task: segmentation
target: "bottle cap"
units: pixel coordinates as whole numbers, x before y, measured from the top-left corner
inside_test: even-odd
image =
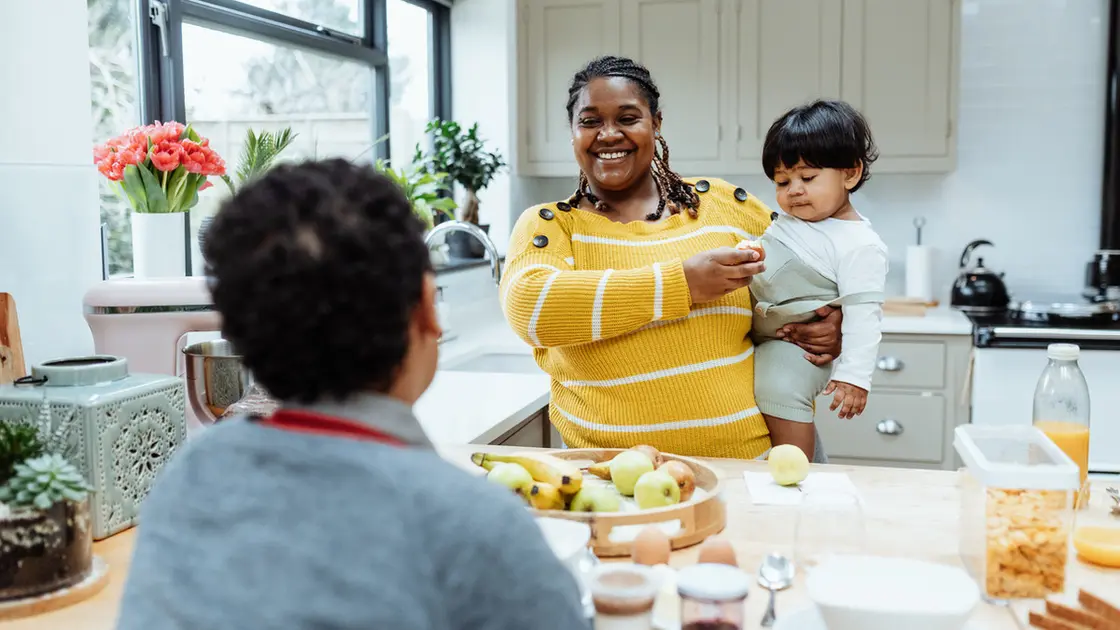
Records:
[[[745,598],[749,593],[750,580],[741,569],[722,564],[698,564],[683,568],[678,572],[677,587],[679,596],[718,602],[733,601]]]
[[[1058,360],[1070,361],[1079,359],[1079,345],[1067,343],[1053,343],[1048,346],[1047,353],[1049,359]]]

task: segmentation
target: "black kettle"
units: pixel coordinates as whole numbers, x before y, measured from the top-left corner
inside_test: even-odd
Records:
[[[960,260],[960,269],[959,274],[953,285],[951,295],[951,306],[966,313],[981,314],[993,314],[1005,312],[1010,301],[1010,297],[1003,279],[1003,273],[998,273],[984,267],[982,258],[978,258],[975,266],[969,266],[972,252],[978,247],[994,245],[986,240],[976,240],[969,243],[963,251]]]

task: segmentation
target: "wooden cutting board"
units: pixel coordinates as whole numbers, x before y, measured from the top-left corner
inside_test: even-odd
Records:
[[[20,331],[14,298],[9,293],[0,293],[0,384],[10,383],[26,374]]]

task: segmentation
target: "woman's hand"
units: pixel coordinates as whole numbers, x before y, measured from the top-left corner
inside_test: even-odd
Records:
[[[700,304],[712,301],[748,285],[751,278],[765,269],[764,263],[756,262],[759,258],[759,253],[751,249],[744,250],[728,247],[723,247],[699,253],[686,260],[683,264],[684,271],[693,304]]]
[[[842,341],[841,334],[842,313],[840,309],[828,306],[824,306],[814,311],[821,319],[815,322],[796,324],[788,324],[777,331],[777,337],[792,342],[807,351],[805,358],[815,365],[821,366],[826,365],[832,361],[840,354]]]

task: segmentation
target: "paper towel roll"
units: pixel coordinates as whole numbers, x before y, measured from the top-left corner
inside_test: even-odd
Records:
[[[905,292],[907,297],[916,298],[929,302],[934,301],[933,278],[933,271],[935,263],[935,249],[925,245],[912,245],[907,247],[907,253],[905,269],[906,276],[905,283]]]

